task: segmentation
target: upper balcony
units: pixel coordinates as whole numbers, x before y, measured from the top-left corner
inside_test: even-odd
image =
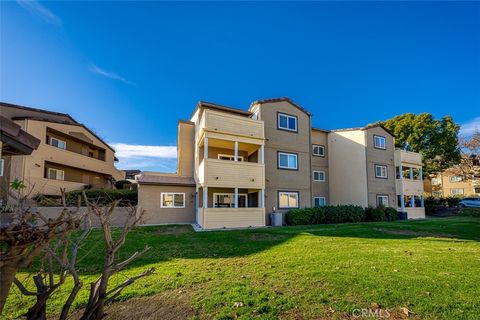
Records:
[[[247,142],[251,142],[255,139],[260,139],[262,142],[258,144],[263,144],[264,134],[264,125],[263,121],[241,116],[209,109],[205,109],[199,122],[198,129],[198,134],[199,140],[205,133],[209,133],[215,137],[220,137],[223,139],[228,139],[228,136],[236,136],[236,140]]]
[[[422,167],[422,157],[420,153],[412,152],[399,149],[396,149],[394,154],[395,164],[397,166],[403,165],[417,167]]]
[[[210,159],[204,159],[200,164],[198,172],[198,181],[201,185],[211,187],[239,188],[252,189],[265,189],[265,173],[264,164],[252,162],[223,160],[208,158]]]

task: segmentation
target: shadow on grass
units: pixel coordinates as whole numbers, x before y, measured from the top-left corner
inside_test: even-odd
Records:
[[[122,248],[118,259],[124,259],[128,257],[134,252],[142,249],[146,245],[152,247],[149,251],[131,264],[128,268],[157,263],[174,259],[194,259],[227,258],[246,256],[267,250],[300,235],[306,235],[326,237],[340,237],[374,239],[401,240],[419,238],[429,241],[447,241],[451,242],[466,241],[480,241],[480,218],[471,218],[455,217],[412,221],[398,221],[394,222],[298,226],[275,228],[265,228],[223,231],[194,232],[190,225],[139,227],[131,231],[125,244]],[[103,262],[102,242],[100,230],[95,230],[83,244],[78,265],[83,275],[98,273]]]

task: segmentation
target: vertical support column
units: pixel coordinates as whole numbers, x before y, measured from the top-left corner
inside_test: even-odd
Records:
[[[411,207],[414,208],[415,206],[415,195],[412,194],[411,201]]]
[[[423,168],[419,168],[419,180],[422,181],[423,181]]]
[[[260,164],[264,164],[264,145],[261,145],[260,150],[260,155],[259,159],[260,157],[259,161],[260,159]]]
[[[238,141],[235,141],[234,150],[234,161],[238,161]]]
[[[399,175],[400,175],[399,179],[403,180],[403,167],[401,164],[399,167]]]
[[[203,189],[203,207],[204,209],[208,207],[208,187],[204,186]]]
[[[420,198],[421,202],[421,207],[424,207],[424,198],[423,194]]]
[[[235,199],[234,197],[234,208],[238,208],[238,188],[235,188],[234,195]]]
[[[204,140],[204,160],[208,158],[208,137],[205,137]]]
[[[411,166],[409,169],[409,174],[410,180],[413,180],[413,169]]]
[[[265,189],[262,189],[260,193],[260,206],[263,210],[265,207]]]
[[[405,209],[405,200],[404,195],[402,190],[401,199],[400,198],[401,209],[403,213]]]

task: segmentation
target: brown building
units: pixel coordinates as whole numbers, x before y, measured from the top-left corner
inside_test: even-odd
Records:
[[[139,177],[139,204],[147,210],[155,223],[194,223],[204,229],[262,226],[269,224],[269,214],[275,212],[284,213],[293,208],[320,206],[331,204],[356,204],[364,207],[381,205],[394,207],[407,212],[410,218],[424,218],[423,199],[423,186],[419,176],[410,175],[404,178],[403,168],[421,168],[421,159],[418,154],[410,154],[394,150],[394,137],[382,127],[377,125],[360,128],[329,131],[311,127],[311,114],[306,110],[288,98],[253,101],[248,111],[241,110],[207,102],[199,102],[189,121],[180,121],[178,127],[178,161],[176,174],[168,174],[144,172]]]
[[[6,154],[2,154],[3,172],[0,182],[1,187],[4,191],[3,196],[5,200],[5,191],[8,187],[8,182],[16,179],[23,180],[31,196],[40,195],[60,195],[60,188],[64,188],[68,191],[80,189],[87,187],[98,188],[111,188],[115,180],[120,180],[124,177],[123,173],[116,169],[114,165],[115,159],[114,150],[87,127],[75,120],[67,114],[60,113],[20,106],[1,102],[0,107],[1,115],[12,122],[22,130],[40,141],[38,148],[29,155],[13,156]]]

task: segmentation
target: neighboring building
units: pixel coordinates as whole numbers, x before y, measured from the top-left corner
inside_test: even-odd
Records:
[[[114,150],[87,127],[79,123],[67,114],[25,107],[1,102],[0,107],[0,112],[3,117],[11,121],[28,134],[40,140],[38,148],[29,155],[13,157],[8,155],[2,156],[4,171],[1,180],[2,189],[8,188],[8,182],[16,179],[23,180],[27,187],[29,194],[33,196],[41,194],[55,196],[60,194],[60,188],[64,188],[68,191],[80,189],[87,187],[98,188],[111,188],[115,181],[125,178],[123,173],[115,168],[114,163],[115,159]]]
[[[394,207],[409,212],[409,218],[424,218],[423,199],[423,187],[421,183],[396,178],[396,165],[401,173],[403,167],[422,168],[417,154],[394,150],[394,137],[379,124],[361,128],[330,131],[311,127],[311,114],[288,98],[255,101],[247,111],[232,108],[206,102],[199,102],[189,121],[180,121],[178,125],[178,161],[176,174],[168,174],[145,172],[138,176],[139,190],[139,205],[148,211],[146,223],[195,223],[204,229],[262,226],[269,224],[269,213],[276,212],[284,213],[293,208],[320,206],[331,204],[356,204],[364,207],[381,205]],[[409,190],[409,183],[415,184],[415,190]],[[414,162],[409,156],[417,155]]]
[[[458,196],[462,197],[465,196],[480,196],[480,176],[476,175],[471,179],[465,180],[463,176],[450,174],[446,172],[442,172],[435,177],[430,180],[426,181],[425,186],[425,191],[435,197],[439,197]]]
[[[123,173],[124,171],[125,179],[125,180],[129,180],[133,182],[136,182],[136,175],[137,177],[140,173],[141,175],[141,170],[122,170]]]

